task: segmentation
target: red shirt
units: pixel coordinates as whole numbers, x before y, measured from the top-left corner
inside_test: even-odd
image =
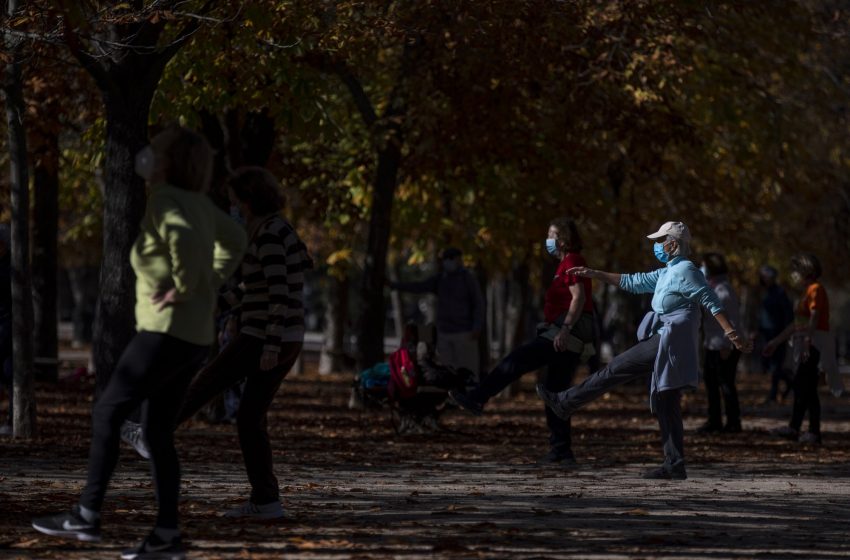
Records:
[[[826,331],[830,331],[829,320],[829,303],[826,291],[821,284],[815,282],[809,285],[806,289],[805,294],[798,304],[796,313],[798,318],[798,324],[802,327],[807,327],[811,316],[814,311],[818,311],[818,320],[815,326],[816,330]]]
[[[566,271],[574,267],[586,266],[586,262],[580,253],[568,253],[560,263],[551,284],[545,293],[544,315],[547,322],[553,322],[568,311],[573,297],[568,287],[580,283],[584,285],[585,299],[582,311],[590,313],[594,309],[591,295],[592,281],[588,278],[582,278],[572,275],[567,275]]]

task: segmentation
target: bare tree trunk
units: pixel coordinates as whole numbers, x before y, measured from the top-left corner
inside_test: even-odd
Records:
[[[339,278],[332,274],[328,276],[327,310],[325,315],[324,338],[319,363],[319,373],[323,375],[343,370],[344,343],[345,327],[348,317],[348,296],[350,281],[347,273]]]
[[[35,370],[37,378],[52,382],[58,381],[58,327],[57,290],[58,264],[58,226],[59,160],[60,156],[58,138],[50,132],[32,135],[36,140],[33,150],[35,160],[33,164],[34,199],[32,232],[33,240],[32,262],[33,282]]]
[[[93,357],[98,395],[105,388],[121,354],[135,334],[135,275],[130,265],[129,256],[134,241],[138,233],[145,206],[145,183],[134,171],[134,156],[147,144],[147,123],[150,104],[154,86],[138,84],[135,97],[104,94],[107,115],[106,138],[103,254],[100,282],[100,295],[97,306],[93,337]]]
[[[12,399],[14,408],[13,425],[13,435],[17,437],[30,438],[36,433],[36,407],[34,391],[34,377],[32,357],[32,328],[33,318],[29,255],[29,185],[26,138],[24,124],[25,104],[23,94],[21,64],[22,46],[19,39],[13,38],[8,34],[3,38],[8,55],[3,74],[3,90],[5,99],[10,165],[11,209],[12,218],[11,239],[12,297],[14,390]],[[17,0],[8,0],[7,14],[13,17],[22,3]]]
[[[386,309],[384,294],[385,271],[392,221],[391,217],[393,201],[401,159],[401,140],[393,135],[387,141],[387,145],[379,154],[378,167],[374,186],[367,247],[367,258],[360,292],[363,308],[358,330],[358,365],[362,370],[384,360],[384,324]]]

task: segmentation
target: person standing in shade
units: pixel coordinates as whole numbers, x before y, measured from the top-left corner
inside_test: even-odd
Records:
[[[212,171],[213,151],[202,136],[174,125],[152,139],[151,145],[140,152],[136,160],[136,172],[146,179],[151,190],[138,235],[129,257],[136,276],[136,334],[125,349],[93,411],[87,482],[79,501],[69,512],[33,520],[34,529],[49,535],[94,542],[101,540],[101,506],[118,460],[121,423],[141,404],[143,429],[150,450],[151,468],[158,506],[155,528],[138,547],[121,553],[124,560],[159,558],[181,559],[186,556],[178,526],[180,471],[173,438],[177,417],[191,379],[206,356],[214,337],[213,314],[218,289],[238,266],[246,244],[245,232],[207,196]]]
[[[569,271],[584,266],[586,262],[581,254],[583,245],[575,222],[568,218],[557,218],[550,223],[545,246],[550,256],[559,260],[557,271],[545,295],[544,314],[546,322],[538,326],[538,335],[510,353],[486,376],[478,387],[468,392],[452,390],[449,395],[458,406],[475,415],[482,415],[485,404],[502,390],[526,373],[547,367],[545,386],[552,391],[560,391],[570,386],[585,344],[593,341],[593,305],[591,295],[592,281],[572,275]],[[563,420],[546,407],[546,412],[550,449],[540,462],[568,466],[574,464],[575,460],[571,445],[571,426],[569,418]]]
[[[441,363],[457,368],[464,368],[471,371],[477,379],[480,373],[479,338],[483,330],[485,315],[484,298],[480,287],[474,275],[464,267],[461,250],[453,247],[443,250],[441,257],[441,272],[421,282],[387,282],[391,289],[412,293],[432,293],[437,295],[437,311],[436,316],[437,338],[436,352]]]
[[[777,282],[778,273],[776,269],[768,265],[764,265],[759,270],[759,281],[764,290],[758,317],[758,332],[765,344],[777,337],[789,325],[794,322],[794,312],[792,303],[785,291]],[[779,344],[770,355],[763,354],[761,358],[762,370],[771,376],[771,384],[769,393],[764,402],[765,404],[776,403],[780,395],[784,398],[792,389],[792,376],[785,366],[785,362],[787,345]],[[779,393],[780,385],[784,381],[786,386],[783,392]]]
[[[251,489],[250,497],[241,505],[223,512],[226,518],[272,519],[284,516],[278,481],[274,473],[273,456],[267,426],[268,411],[284,379],[296,361],[302,349],[305,332],[303,294],[305,272],[314,266],[306,247],[291,224],[281,216],[285,201],[279,183],[269,171],[259,167],[246,167],[237,170],[227,184],[233,209],[243,218],[249,233],[248,247],[237,277],[237,286],[225,292],[219,299],[219,309],[233,313],[239,325],[236,335],[209,364],[204,367],[193,380],[177,419],[178,425],[188,420],[212,399],[237,383],[245,381],[236,417],[239,441]],[[143,457],[147,451],[143,438],[134,438],[134,447]]]
[[[764,347],[763,354],[768,357],[790,338],[792,342],[795,375],[793,380],[794,400],[792,415],[789,425],[772,430],[772,434],[806,443],[821,444],[821,407],[818,390],[820,368],[824,370],[830,381],[830,367],[838,375],[834,344],[829,329],[829,302],[826,290],[818,281],[822,273],[820,262],[813,254],[802,254],[791,258],[792,284],[805,290],[796,307],[794,321]],[[802,424],[807,411],[809,415],[809,431],[801,434]],[[841,391],[832,390],[837,396]]]
[[[718,322],[713,317],[704,317],[703,322],[704,352],[703,375],[708,401],[708,419],[696,432],[701,433],[738,433],[742,430],[740,414],[740,407],[735,380],[738,362],[741,354],[727,338]],[[739,324],[739,300],[728,278],[728,269],[724,256],[718,253],[705,253],[702,258],[701,270],[724,309],[729,322],[736,328]],[[726,414],[726,425],[722,423],[721,394]]]
[[[698,336],[701,313],[700,306],[706,307],[722,327],[725,335],[739,350],[749,351],[749,347],[727,319],[720,301],[708,285],[705,277],[687,257],[690,251],[691,234],[683,222],[666,222],[658,230],[646,237],[655,241],[653,248],[655,256],[665,267],[646,273],[620,274],[579,267],[567,271],[568,274],[601,280],[633,293],[653,293],[652,309],[643,319],[637,333],[638,343],[612,360],[607,366],[591,375],[580,384],[559,393],[538,384],[537,393],[558,417],[566,419],[582,407],[619,385],[637,379],[650,380],[650,408],[658,419],[664,455],[663,465],[644,474],[645,479],[686,479],[683,423],[681,413],[681,389],[698,387]]]

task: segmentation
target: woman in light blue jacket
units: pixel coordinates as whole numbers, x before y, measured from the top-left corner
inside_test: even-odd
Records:
[[[605,272],[582,267],[571,269],[568,274],[602,280],[633,293],[653,293],[652,310],[645,316],[638,329],[638,344],[616,357],[604,368],[596,372],[580,384],[560,393],[551,392],[538,385],[538,394],[557,415],[567,418],[584,405],[620,384],[651,375],[650,404],[652,412],[657,416],[662,438],[664,461],[661,467],[647,472],[644,478],[661,479],[687,479],[684,460],[683,427],[680,404],[681,388],[698,387],[699,377],[698,333],[701,319],[700,306],[706,307],[723,329],[725,335],[740,351],[750,351],[749,345],[737,332],[724,314],[722,305],[699,269],[687,257],[689,253],[690,234],[686,225],[680,222],[667,222],[647,238],[655,240],[654,251],[656,257],[666,267],[647,273],[624,274]]]

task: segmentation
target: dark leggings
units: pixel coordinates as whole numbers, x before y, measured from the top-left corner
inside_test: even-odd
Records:
[[[282,342],[277,367],[267,371],[260,370],[259,365],[265,341],[256,337],[240,334],[221,351],[221,353],[198,374],[192,383],[178,417],[178,423],[182,423],[197,412],[214,397],[242,380],[246,380],[237,415],[237,425],[240,445],[247,473],[252,490],[250,499],[254,504],[263,505],[279,500],[279,485],[274,473],[272,452],[267,427],[267,412],[283,380],[295,362],[302,348],[302,342]]]
[[[143,430],[151,456],[150,462],[158,506],[157,527],[177,528],[180,475],[178,458],[174,447],[173,434],[178,413],[190,381],[208,352],[208,347],[189,343],[165,334],[140,331],[131,341],[123,353],[103,393],[94,406],[92,439],[89,456],[88,479],[80,500],[82,506],[95,511],[101,510],[107,487],[116,466],[119,454],[120,430],[123,422],[141,403]]]
[[[560,352],[555,351],[552,340],[542,337],[536,337],[513,351],[500,362],[484,379],[478,388],[468,393],[469,397],[483,404],[525,374],[547,365],[548,369],[543,385],[550,391],[560,392],[570,387],[580,358],[578,353],[568,351]],[[566,454],[571,451],[571,419],[564,420],[553,413],[549,408],[545,407],[551,449],[559,453]]]
[[[811,347],[808,359],[797,366],[797,370],[793,379],[794,401],[790,426],[798,432],[801,428],[806,412],[809,412],[809,432],[820,436],[821,407],[818,393],[820,352],[815,347]]]
[[[712,426],[722,427],[721,395],[725,403],[727,426],[740,426],[741,421],[740,414],[740,408],[735,379],[740,353],[737,349],[732,349],[725,359],[721,356],[721,351],[715,350],[705,350],[704,379],[708,400],[708,421]]]

